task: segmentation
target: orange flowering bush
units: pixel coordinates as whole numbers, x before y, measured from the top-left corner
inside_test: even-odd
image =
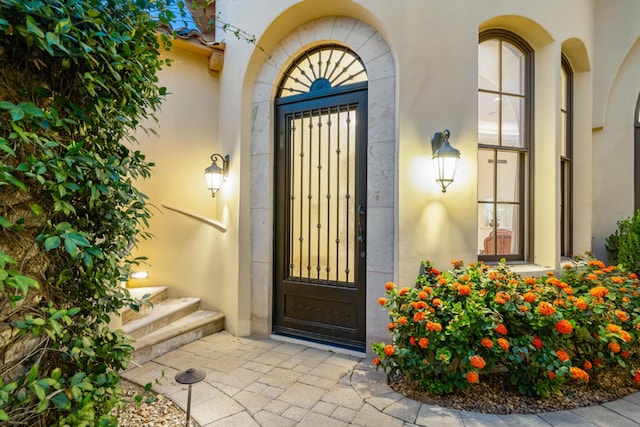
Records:
[[[606,266],[602,261],[586,258],[577,258],[558,275],[552,272],[542,277],[522,277],[510,271],[503,262],[494,267],[480,263],[466,266],[459,260],[452,261],[453,270],[442,272],[426,260],[414,288],[399,288],[393,282],[385,285],[386,294],[377,301],[390,315],[389,332],[393,344],[374,343],[373,348],[377,355],[376,368],[398,372],[419,383],[425,390],[439,394],[451,393],[481,381],[483,374],[498,366],[509,371],[511,381],[523,394],[542,396],[562,392],[562,386],[568,381],[589,382],[589,374],[618,365],[629,370],[630,377],[640,384],[640,283],[637,276],[615,266]]]

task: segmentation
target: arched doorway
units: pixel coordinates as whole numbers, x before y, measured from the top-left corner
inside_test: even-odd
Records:
[[[275,103],[275,214],[274,301],[273,332],[280,334],[363,350],[366,338],[366,257],[367,165],[367,101],[368,89],[367,74],[361,59],[347,47],[335,44],[328,44],[315,47],[298,56],[281,79]]]
[[[395,218],[397,193],[396,170],[396,69],[394,56],[384,38],[377,30],[365,22],[345,16],[328,16],[306,22],[288,34],[269,53],[269,60],[264,62],[255,79],[252,97],[250,200],[251,244],[250,287],[246,295],[251,297],[251,334],[267,336],[273,333],[275,313],[274,309],[275,245],[275,223],[281,213],[275,204],[276,152],[276,120],[274,104],[280,92],[279,86],[290,65],[304,52],[310,51],[324,41],[329,40],[356,53],[366,68],[368,108],[367,130],[366,225],[366,307],[366,342],[380,341],[386,339],[388,315],[377,306],[376,302],[387,281],[395,280],[396,257],[395,248],[397,238]],[[310,34],[315,35],[315,41],[310,38]]]

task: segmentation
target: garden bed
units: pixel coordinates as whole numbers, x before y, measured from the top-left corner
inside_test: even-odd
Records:
[[[471,387],[450,395],[437,395],[424,392],[417,383],[409,381],[403,376],[398,374],[390,375],[389,379],[391,388],[397,392],[409,398],[423,403],[435,405],[455,410],[460,410],[492,414],[530,414],[573,409],[579,407],[595,405],[618,399],[640,390],[639,386],[628,380],[626,370],[619,369],[614,371],[602,371],[592,376],[591,384],[576,382],[567,383],[564,388],[563,395],[556,395],[545,398],[521,395],[516,388],[510,384],[507,373],[486,374],[481,376],[481,382]]]

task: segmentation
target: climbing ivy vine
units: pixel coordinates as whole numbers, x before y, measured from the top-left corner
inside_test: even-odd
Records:
[[[132,132],[153,116],[166,94],[156,75],[164,63],[159,53],[169,38],[157,36],[158,21],[168,21],[167,0],[0,0],[0,423],[15,425],[105,426],[118,424],[108,411],[120,400],[119,372],[128,362],[134,349],[124,335],[108,328],[110,315],[135,302],[119,282],[138,259],[128,258],[129,248],[145,235],[144,228],[150,216],[145,196],[133,186],[134,180],[148,177],[152,166],[135,147]]]

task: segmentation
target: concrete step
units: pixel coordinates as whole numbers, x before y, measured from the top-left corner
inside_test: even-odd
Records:
[[[198,310],[167,325],[139,339],[133,343],[135,351],[132,359],[136,362],[141,364],[153,359],[203,337],[220,331],[224,329],[224,314],[206,310]]]
[[[123,324],[122,328],[124,332],[136,339],[146,336],[159,329],[175,321],[200,309],[200,298],[189,298],[183,297],[181,298],[167,298],[154,305],[152,309],[143,310],[136,314]]]
[[[129,292],[132,298],[148,301],[155,305],[156,304],[167,298],[167,286],[156,286],[154,287],[148,287],[128,288]],[[122,309],[121,317],[124,324],[139,313],[127,306]],[[140,308],[140,313],[150,308],[149,304],[143,304]]]

